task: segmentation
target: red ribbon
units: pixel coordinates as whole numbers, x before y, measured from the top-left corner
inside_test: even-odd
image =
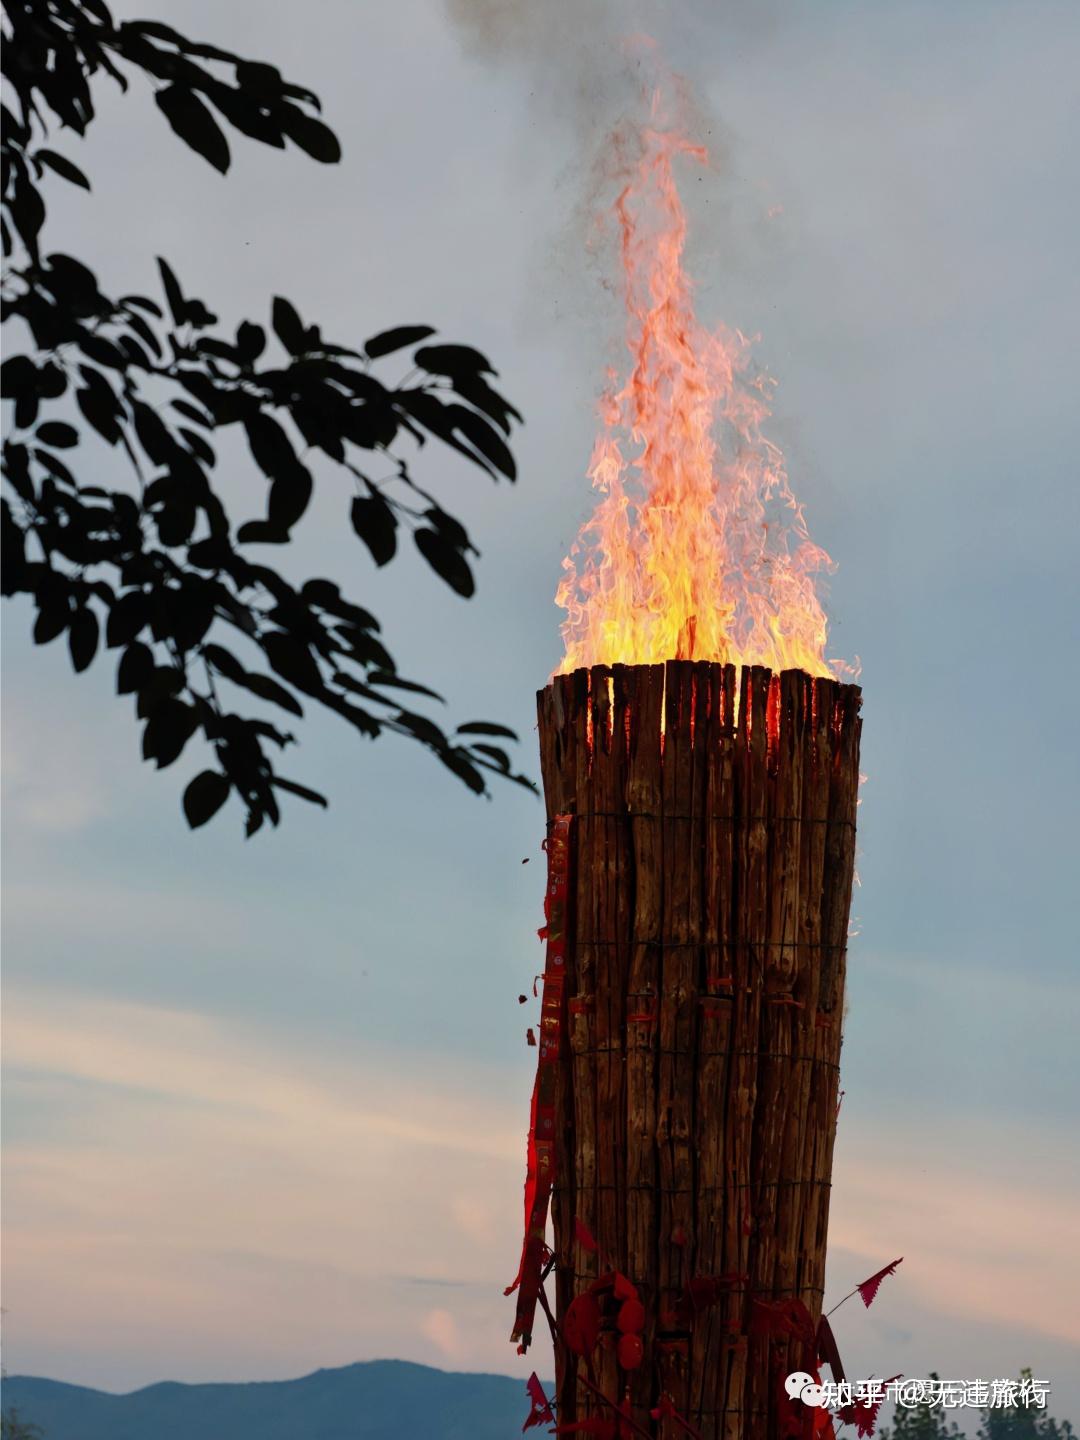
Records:
[[[525,1232],[518,1274],[506,1294],[519,1289],[516,1317],[511,1340],[518,1343],[519,1353],[525,1353],[531,1340],[545,1254],[548,1209],[555,1172],[555,1087],[563,1024],[570,859],[571,815],[556,815],[546,845],[548,868],[545,908],[546,925],[541,933],[547,944],[541,1011],[539,1053],[531,1107],[525,1191]]]
[[[555,1425],[555,1417],[542,1385],[534,1371],[525,1384],[531,1403],[530,1413],[522,1427],[523,1433],[534,1426]]]

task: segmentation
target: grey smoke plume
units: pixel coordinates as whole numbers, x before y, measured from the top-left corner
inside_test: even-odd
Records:
[[[775,0],[677,0],[507,0],[446,0],[447,10],[468,52],[490,63],[517,65],[530,82],[533,97],[553,115],[574,120],[586,136],[595,126],[610,123],[641,83],[642,53],[627,41],[644,34],[658,43],[666,64],[686,74],[699,94],[703,87],[692,71],[703,55],[737,51],[773,28],[777,11]]]
[[[716,70],[707,58],[742,53],[773,26],[773,0],[678,0],[444,0],[465,51],[479,63],[517,76],[527,103],[529,134],[522,137],[522,147],[555,141],[566,155],[548,233],[536,269],[549,281],[541,288],[564,300],[572,290],[575,305],[613,317],[597,286],[597,217],[609,207],[617,190],[622,162],[633,159],[634,131],[649,115],[649,96],[661,86],[669,119],[709,151],[708,173],[697,169],[683,193],[691,219],[688,255],[691,272],[717,271],[718,260],[728,273],[760,245],[760,225],[766,206],[759,191],[749,195],[735,172],[733,138],[709,101]],[[599,279],[609,269],[599,248]]]
[[[633,148],[634,128],[648,113],[647,93],[654,82],[658,47],[646,38],[658,7],[654,0],[454,0],[445,2],[463,48],[478,64],[511,77],[525,110],[515,153],[526,162],[537,146],[562,157],[545,234],[536,237],[529,308],[531,322],[558,322],[570,304],[580,323],[591,317],[590,331],[615,346],[621,327],[618,307],[606,293],[615,269],[599,221],[617,193],[619,158]],[[615,131],[623,133],[620,147],[610,139]]]
[[[502,66],[512,65],[527,83],[533,113],[548,123],[571,123],[582,141],[595,143],[617,113],[636,98],[634,63],[625,53],[623,39],[642,27],[641,6],[620,4],[612,0],[548,0],[544,3],[530,3],[526,0],[447,0],[449,14],[456,24],[466,50],[487,63]]]

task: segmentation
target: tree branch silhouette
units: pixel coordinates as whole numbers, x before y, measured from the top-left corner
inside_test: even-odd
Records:
[[[269,329],[249,320],[227,335],[205,302],[188,295],[171,264],[158,259],[163,302],[140,293],[107,297],[90,268],[72,255],[43,249],[46,172],[89,191],[84,171],[46,143],[55,125],[83,137],[94,118],[94,85],[102,74],[127,91],[131,71],[150,78],[159,110],[177,137],[224,175],[231,165],[230,130],[279,149],[292,143],[320,163],[335,163],[342,153],[313,93],[284,79],[276,68],[191,40],[159,21],[115,22],[104,0],[4,0],[3,72],[13,110],[3,106],[2,175],[3,321],[25,335],[26,349],[5,359],[0,374],[13,425],[3,445],[3,594],[31,596],[36,609],[32,638],[41,645],[66,636],[74,671],[85,672],[103,647],[118,650],[117,690],[134,698],[144,758],[165,769],[200,735],[214,761],[187,785],[182,804],[189,826],[203,825],[235,794],[244,805],[246,834],[279,822],[281,792],[325,806],[326,798],[279,772],[280,754],[296,737],[266,717],[276,711],[300,721],[308,702],[333,712],[363,737],[398,734],[421,744],[477,794],[491,773],[531,787],[496,740],[517,738],[505,726],[477,720],[447,730],[404,698],[440,700],[429,687],[400,675],[374,615],[322,576],[295,585],[246,547],[288,544],[309,506],[319,469],[336,468],[348,482],[348,522],[380,567],[392,562],[408,535],[423,561],[460,597],[473,595],[475,550],[464,527],[411,473],[400,444],[435,439],[494,480],[516,478],[508,438],[519,413],[490,383],[496,374],[484,356],[466,345],[436,343],[428,325],[406,325],[374,336],[358,349],[331,342],[284,297],[273,297]],[[240,431],[267,487],[259,513],[235,525],[217,488],[215,436]],[[115,453],[106,484],[78,448],[91,434]],[[396,385],[385,379],[378,363],[408,354],[408,376]]]

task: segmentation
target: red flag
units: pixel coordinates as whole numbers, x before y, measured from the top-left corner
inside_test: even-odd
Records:
[[[555,1418],[543,1387],[534,1371],[526,1383],[526,1388],[531,1400],[532,1407],[530,1413],[522,1427],[523,1432],[535,1426],[555,1424]]]
[[[903,1257],[900,1257],[861,1283],[856,1287],[865,1307],[869,1308],[875,1297],[884,1278],[895,1273],[897,1267],[902,1261]]]
[[[873,1435],[876,1426],[877,1416],[883,1399],[874,1400],[860,1399],[844,1407],[838,1413],[842,1422],[854,1424],[858,1437],[868,1437]],[[881,1383],[883,1391],[896,1380],[901,1378],[899,1374]]]

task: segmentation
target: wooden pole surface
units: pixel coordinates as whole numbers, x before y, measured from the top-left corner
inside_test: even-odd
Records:
[[[553,1209],[557,1323],[577,1296],[607,1270],[618,1270],[636,1286],[646,1313],[641,1364],[621,1367],[610,1306],[599,1342],[587,1359],[556,1343],[557,1409],[560,1424],[615,1414],[596,1392],[622,1403],[645,1434],[684,1437],[687,1423],[706,1440],[768,1440],[780,1434],[781,1379],[807,1361],[806,1323],[817,1325],[822,1300],[858,786],[860,689],[798,672],[673,661],[664,666],[604,666],[557,677],[538,697],[542,769],[548,817],[572,812],[574,859],[566,974],[566,1013],[556,1089],[557,1123]],[[596,1239],[599,1254],[575,1240],[575,1219]]]

